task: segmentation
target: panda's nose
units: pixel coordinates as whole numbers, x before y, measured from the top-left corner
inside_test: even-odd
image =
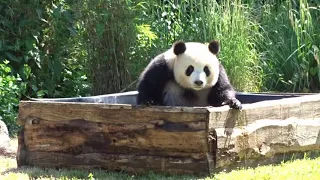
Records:
[[[194,81],[195,84],[200,86],[201,85],[203,84],[203,81],[199,80]]]

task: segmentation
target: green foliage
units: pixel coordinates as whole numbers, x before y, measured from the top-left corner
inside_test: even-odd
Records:
[[[296,0],[281,1],[277,0],[262,1],[234,0],[149,0],[123,0],[119,1],[105,0],[88,0],[74,1],[56,0],[52,1],[44,0],[31,0],[27,2],[22,0],[2,0],[0,4],[0,53],[1,75],[1,116],[10,126],[15,120],[17,103],[20,98],[25,96],[34,97],[61,97],[84,96],[111,93],[136,89],[135,82],[144,68],[155,55],[170,47],[176,40],[208,42],[213,39],[219,40],[221,44],[221,51],[219,58],[225,66],[232,83],[238,91],[278,91],[301,92],[318,92],[320,88],[320,57],[320,5],[318,1]]]
[[[218,39],[221,44],[221,52],[219,56],[221,61],[224,65],[232,83],[238,91],[242,91],[255,92],[260,91],[263,77],[259,60],[260,54],[254,44],[261,38],[261,34],[259,31],[259,23],[253,18],[252,14],[253,8],[240,2],[239,0],[234,1],[223,1],[219,4],[211,0],[206,12],[203,16],[207,23],[208,28],[206,37],[210,39]]]
[[[93,84],[93,94],[117,92],[125,87],[138,77],[143,69],[156,54],[170,47],[174,41],[178,40],[207,42],[213,39],[217,39],[221,42],[222,48],[219,57],[226,68],[232,82],[238,91],[276,90],[281,91],[317,91],[320,77],[319,52],[319,4],[304,0],[296,1],[258,1],[224,0],[218,2],[214,0],[168,0],[162,1],[158,0],[146,1],[141,0],[131,1],[127,0],[117,1],[104,0],[100,1],[66,1],[62,0],[48,1],[33,0],[25,4],[20,0],[13,1],[5,0],[0,4],[1,31],[0,50],[0,62],[7,58],[14,75],[19,74],[23,81],[27,83],[27,95],[34,97],[64,97],[89,95]],[[24,68],[27,63],[30,73],[25,74]]]
[[[316,1],[298,0],[294,1],[288,0],[284,1],[274,0],[268,1],[224,0],[218,2],[214,0],[203,0],[199,1],[187,0],[170,0],[162,1],[154,0],[149,3],[140,3],[144,5],[140,10],[142,16],[139,16],[139,20],[145,24],[150,24],[150,30],[154,33],[156,38],[152,39],[148,51],[140,53],[142,48],[138,49],[137,54],[143,54],[142,59],[134,59],[133,62],[138,62],[133,71],[141,72],[145,66],[153,56],[170,46],[175,40],[196,41],[205,42],[214,39],[220,40],[221,46],[221,51],[219,58],[225,66],[232,83],[238,91],[278,91],[301,92],[318,92],[320,89],[320,67],[319,63],[320,29],[319,19],[320,15],[320,4]],[[143,44],[138,38],[137,44]]]
[[[25,83],[22,82],[20,78],[17,78],[11,75],[11,69],[8,65],[8,61],[4,61],[4,63],[0,63],[0,120],[4,121],[6,124],[8,128],[10,135],[13,135],[18,129],[18,128],[15,124],[15,119],[17,115],[17,111],[20,95],[25,89]]]
[[[262,67],[265,75],[264,82],[264,86],[266,90],[271,90],[295,92],[314,92],[319,91],[320,81],[319,46],[320,48],[320,26],[319,22],[320,18],[320,4],[312,4],[306,0],[294,1],[277,1],[277,3],[271,2],[260,7],[258,14],[261,22],[263,33],[263,41],[256,44],[264,55],[262,59]]]
[[[138,78],[140,74],[143,69],[149,62],[153,56],[156,52],[157,47],[156,40],[158,40],[158,36],[152,31],[150,25],[144,24],[139,24],[135,27],[137,28],[137,33],[136,46],[132,49],[131,53],[131,57],[132,63],[128,64],[131,71],[131,76],[136,79]]]
[[[51,3],[44,7],[46,9],[46,13],[39,18],[47,22],[41,30],[41,40],[39,43],[41,49],[40,62],[36,67],[32,66],[33,77],[30,78],[36,83],[36,92],[39,90],[45,90],[46,96],[51,97],[66,97],[73,96],[88,95],[89,91],[88,86],[84,63],[86,53],[83,49],[82,41],[77,33],[76,23],[69,5],[63,0],[58,0]]]
[[[66,4],[64,0],[46,1],[31,0],[27,2],[20,0],[3,0],[0,4],[0,45],[1,81],[0,97],[1,115],[9,128],[10,134],[14,133],[17,128],[15,124],[18,103],[21,97],[59,97],[82,96],[89,95],[90,91],[90,85],[87,78],[85,62],[86,52],[84,49],[84,42],[82,42],[81,31],[77,33],[77,25],[74,20],[70,6]]]
[[[27,96],[38,97],[57,97],[87,95],[89,91],[84,64],[86,52],[83,49],[83,44],[76,31],[76,25],[70,7],[64,0],[44,1],[33,0],[26,3],[20,0],[13,1],[9,0],[3,0],[0,5],[0,27],[1,31],[0,38],[0,63],[6,59],[10,61],[9,65],[11,66],[13,75],[19,75],[25,83],[27,81]],[[27,64],[30,71],[26,75],[24,69]]]
[[[73,4],[74,12],[79,24],[82,25],[83,32],[82,37],[86,43],[87,61],[88,72],[92,86],[92,95],[120,92],[119,91],[123,88],[130,82],[130,75],[127,68],[130,57],[130,48],[134,46],[136,35],[135,25],[133,22],[135,15],[135,11],[130,7],[134,6],[134,3],[128,0],[122,0],[114,1],[110,0],[90,1],[82,0],[84,1],[76,1],[77,4]]]
[[[156,38],[152,40],[150,48],[147,53],[138,53],[143,54],[144,60],[134,60],[134,62],[140,62],[139,67],[135,67],[135,71],[141,72],[150,59],[165,49],[169,48],[174,42],[178,40],[207,42],[215,39],[220,41],[222,48],[219,57],[222,62],[225,66],[232,82],[236,89],[240,91],[259,91],[262,84],[262,73],[259,63],[259,59],[260,55],[254,45],[255,41],[260,38],[259,25],[250,15],[252,9],[241,4],[241,1],[222,1],[220,5],[214,0],[202,0],[200,1],[186,0],[175,1],[171,0],[161,1],[155,0],[150,3],[145,3],[141,10],[145,16],[142,16],[140,20],[145,23],[150,22],[151,31],[154,33]],[[137,44],[144,44],[139,38]]]

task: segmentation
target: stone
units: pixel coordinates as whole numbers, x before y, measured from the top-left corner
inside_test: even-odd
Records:
[[[6,125],[3,121],[0,120],[0,155],[4,155],[7,154],[10,150],[11,152],[10,145],[10,139],[8,129]]]

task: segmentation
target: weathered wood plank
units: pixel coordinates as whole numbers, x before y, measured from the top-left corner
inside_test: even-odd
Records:
[[[20,156],[17,160],[19,165],[33,165],[43,167],[90,168],[101,167],[111,171],[118,170],[124,170],[128,172],[143,172],[150,170],[157,172],[192,174],[202,173],[206,175],[211,172],[215,172],[215,165],[220,170],[230,170],[237,167],[248,167],[259,164],[265,164],[277,162],[285,153],[300,153],[312,150],[320,150],[320,94],[278,100],[266,101],[243,105],[243,111],[231,109],[227,106],[215,108],[211,107],[147,107],[117,104],[82,103],[72,102],[52,102],[42,101],[32,102],[24,101],[20,103],[18,120],[19,124],[24,126],[23,138],[19,138]]]
[[[280,157],[285,155],[287,153],[301,153],[313,150],[320,150],[320,118],[304,119],[290,118],[285,120],[280,119],[276,120],[258,120],[253,123],[249,124],[245,127],[237,127],[231,130],[233,133],[226,133],[226,128],[216,128],[218,139],[218,151],[217,168],[220,170],[230,170],[236,166],[243,167],[248,167],[256,165],[258,162],[269,163],[278,163],[283,159],[279,158],[276,158],[276,156]]]
[[[277,162],[283,154],[290,153],[300,153],[312,150],[320,150],[320,94],[287,99],[267,101],[249,104],[244,104],[242,111],[231,110],[226,107],[210,108],[209,131],[216,131],[218,140],[217,171],[222,170],[230,170],[239,167],[248,167],[263,163],[265,164]]]
[[[23,129],[19,131],[18,136],[18,146],[16,159],[17,161],[17,165],[18,167],[27,165],[26,159],[27,157],[27,152],[25,143],[24,138],[24,128],[21,128]]]
[[[152,171],[161,173],[180,174],[208,175],[208,167],[206,159],[178,158],[174,157],[152,156],[140,155],[112,154],[92,153],[76,155],[65,154],[61,153],[45,152],[28,152],[26,161],[30,166],[34,166],[50,168],[67,168],[88,169],[99,168],[104,169],[110,171],[124,171],[128,173],[144,173],[148,171]]]
[[[243,105],[243,110],[239,111],[232,109],[230,109],[226,106],[215,108],[208,108],[209,113],[210,111],[209,129],[220,128],[231,128],[245,126],[258,120],[269,119],[285,119],[291,117],[295,117],[303,119],[306,118],[314,118],[320,117],[320,95],[318,94],[316,95],[310,95],[279,100],[275,100],[259,102],[258,103],[246,104]]]
[[[171,122],[180,122],[203,121],[208,121],[208,111],[204,108],[196,108],[178,107],[174,108],[164,107],[159,108],[145,107],[134,108],[130,105],[114,105],[90,103],[54,102],[45,102],[39,101],[35,102],[27,101],[22,101],[19,105],[19,113],[17,123],[20,125],[24,125],[26,120],[29,118],[35,117],[39,119],[44,119],[50,121],[66,121],[76,119],[83,119],[87,121],[111,123],[120,123],[124,124],[137,122],[141,123],[156,120],[165,120]]]
[[[166,122],[162,120],[147,122],[149,123],[138,123],[118,124],[114,123],[110,124],[102,123],[98,123],[81,120],[57,121],[36,120],[34,119],[25,124],[25,131],[24,140],[28,150],[32,151],[61,152],[73,154],[88,153],[96,152],[101,153],[111,153],[116,152],[121,153],[164,154],[171,152],[208,152],[206,136],[207,138],[206,127],[206,122],[194,122],[176,123]]]

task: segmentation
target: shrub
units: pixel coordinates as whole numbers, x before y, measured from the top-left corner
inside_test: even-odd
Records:
[[[15,78],[17,77],[11,75],[11,69],[8,65],[8,61],[4,61],[4,63],[0,63],[0,120],[4,121],[5,123],[8,127],[10,135],[12,135],[16,133],[18,129],[18,127],[16,124],[16,119],[19,100],[21,96],[21,95],[25,89],[26,84],[21,81],[21,78]]]

